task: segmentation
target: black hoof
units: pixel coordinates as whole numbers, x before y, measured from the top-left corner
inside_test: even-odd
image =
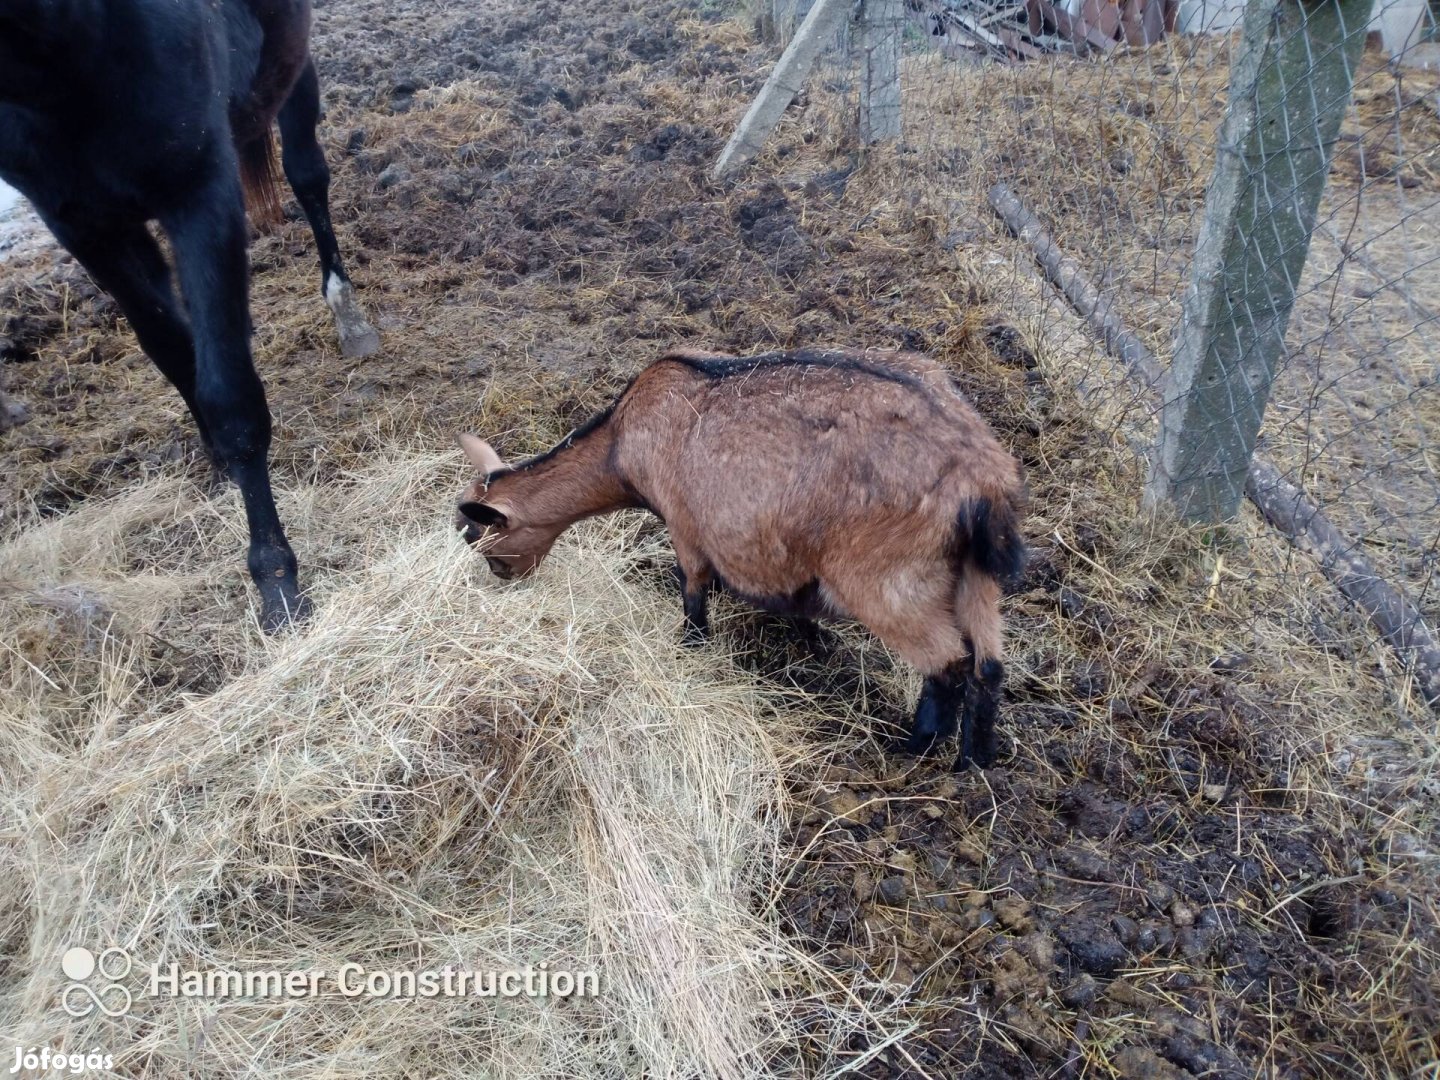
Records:
[[[942,736],[934,732],[914,732],[902,740],[896,740],[896,745],[898,752],[907,755],[919,757],[928,757],[933,754],[941,740]]]
[[[272,634],[308,621],[313,613],[313,606],[307,597],[300,593],[293,582],[276,582],[272,588],[263,591],[260,624],[263,633]]]
[[[972,765],[981,770],[991,768],[996,764],[997,756],[993,748],[977,749],[968,754],[962,749],[956,758],[952,768],[953,772],[962,772]]]

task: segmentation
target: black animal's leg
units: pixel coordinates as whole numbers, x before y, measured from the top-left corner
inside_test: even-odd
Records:
[[[218,456],[204,418],[196,404],[194,349],[190,329],[174,292],[170,270],[151,234],[140,224],[109,227],[100,231],[82,229],[57,221],[50,226],[64,247],[76,257],[99,286],[113,297],[131,325],[143,351],[176,388],[192,414],[216,474],[223,474],[224,462]]]
[[[261,625],[269,632],[307,614],[308,604],[299,591],[296,559],[286,539],[273,498],[267,460],[271,436],[271,420],[262,383],[254,367],[249,344],[247,233],[237,167],[226,133],[219,133],[220,144],[208,182],[199,183],[185,206],[161,220],[174,246],[180,284],[190,315],[195,353],[195,404],[208,429],[213,444],[242,493],[250,536],[248,567],[262,599]]]
[[[997,754],[996,726],[1000,693],[1004,676],[1003,664],[997,658],[990,658],[980,663],[978,673],[973,662],[967,664],[967,675],[965,683],[965,700],[961,723],[961,749],[954,766],[956,771],[963,769],[970,760],[979,767],[988,768],[994,764]]]
[[[925,754],[941,739],[953,734],[957,727],[957,716],[964,701],[966,660],[948,666],[940,672],[925,677],[915,715],[911,734],[906,745],[907,752],[914,754]]]
[[[343,356],[362,357],[375,353],[380,346],[379,336],[364,317],[353,287],[344,270],[332,225],[328,204],[330,173],[316,135],[320,106],[319,82],[312,58],[307,63],[278,115],[281,134],[283,168],[312,229],[318,249],[322,278],[322,293],[336,320]]]

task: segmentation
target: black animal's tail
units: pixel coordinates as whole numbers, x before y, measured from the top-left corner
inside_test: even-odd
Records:
[[[276,175],[276,158],[272,134],[268,126],[263,133],[238,148],[241,180],[248,212],[252,221],[261,232],[266,232],[282,223],[282,214]]]
[[[985,496],[964,503],[958,514],[953,556],[957,563],[973,566],[1005,585],[1011,585],[1019,579],[1026,563],[1026,548],[1018,526],[1018,513],[1008,499],[995,502]]]

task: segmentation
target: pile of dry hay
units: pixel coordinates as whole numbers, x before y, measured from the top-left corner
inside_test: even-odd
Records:
[[[116,1073],[145,1076],[339,1074],[510,1075],[748,1075],[794,1035],[783,1011],[786,984],[805,961],[785,948],[766,899],[775,885],[784,763],[805,710],[786,707],[717,652],[677,646],[678,604],[659,585],[669,553],[643,517],[614,517],[573,531],[535,580],[505,586],[455,539],[444,511],[461,481],[453,456],[393,451],[337,484],[290,492],[281,508],[306,561],[318,615],[304,632],[269,640],[233,618],[244,583],[242,518],[234,492],[210,501],[182,480],[164,477],[11,536],[0,550],[0,666],[11,692],[0,698],[0,879],[0,1026],[18,1045],[113,1053]],[[379,1000],[328,993],[297,999],[189,999],[149,994],[148,970],[336,970],[347,961],[385,971],[549,969],[600,974],[596,997]],[[136,962],[129,1015],[73,1020],[61,1010],[61,954],[73,946],[126,948]],[[209,667],[212,694],[178,693],[174,684],[204,685],[192,666]]]

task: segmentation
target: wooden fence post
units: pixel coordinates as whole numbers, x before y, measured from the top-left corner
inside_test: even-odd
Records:
[[[1306,257],[1330,163],[1331,150],[1350,99],[1354,73],[1365,41],[1372,0],[1250,0],[1245,13],[1244,40],[1232,68],[1228,109],[1221,133],[1172,363],[1164,385],[1159,438],[1146,488],[1146,501],[1173,500],[1183,518],[1219,523],[1237,512]]]

